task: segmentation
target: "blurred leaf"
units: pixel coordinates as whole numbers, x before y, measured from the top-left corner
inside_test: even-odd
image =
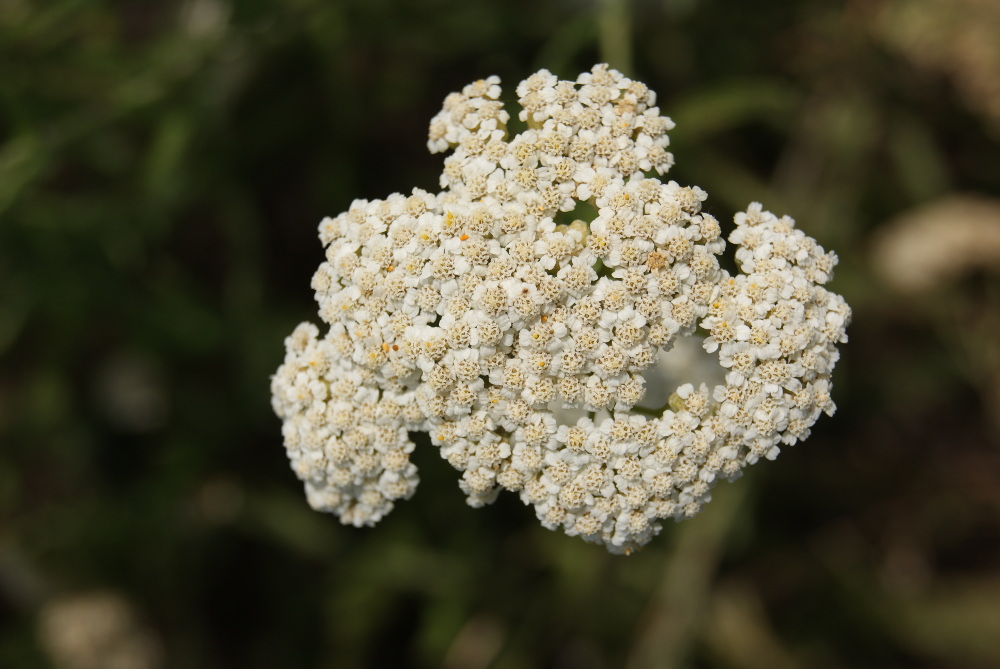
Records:
[[[695,144],[709,136],[715,135],[751,121],[760,121],[782,129],[801,103],[801,95],[791,86],[776,79],[739,79],[717,84],[687,95],[666,112],[678,126],[677,135],[683,135],[685,144]]]
[[[644,616],[644,624],[636,632],[627,667],[664,669],[686,666],[692,646],[703,630],[707,613],[712,582],[726,537],[741,517],[742,504],[747,494],[747,480],[732,484],[724,484],[713,490],[712,501],[699,516],[699,523],[685,523],[675,528],[676,546],[664,568],[658,588],[653,591]]]
[[[949,190],[951,181],[947,169],[947,161],[941,150],[936,146],[934,138],[925,123],[910,113],[893,121],[890,126],[889,147],[895,161],[901,184],[911,199],[916,202],[928,200]]]
[[[889,630],[908,648],[916,653],[925,654],[960,665],[981,662],[984,666],[1000,663],[1000,607],[996,606],[1000,598],[1000,583],[994,579],[984,578],[959,582],[941,581],[930,591],[914,597],[887,598],[877,605]]]
[[[180,184],[183,157],[191,132],[191,122],[185,114],[168,112],[162,116],[148,154],[145,178],[147,188],[155,199],[164,199],[167,195],[176,193]]]
[[[28,135],[19,135],[9,140],[0,147],[0,216],[11,206],[22,190],[42,175],[48,163],[43,149],[35,137]]]
[[[724,660],[726,666],[736,669],[792,669],[807,666],[798,661],[790,649],[786,648],[771,626],[759,594],[747,583],[731,583],[720,586],[713,595],[709,625],[705,639],[710,648]]]

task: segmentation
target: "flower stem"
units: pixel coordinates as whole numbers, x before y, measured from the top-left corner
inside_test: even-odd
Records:
[[[632,67],[631,20],[629,8],[629,0],[600,0],[600,4],[598,16],[598,39],[601,56],[604,61],[627,76],[631,75]]]

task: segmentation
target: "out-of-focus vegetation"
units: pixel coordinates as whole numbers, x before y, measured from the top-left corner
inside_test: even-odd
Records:
[[[534,667],[931,668],[1000,667],[1000,143],[1000,12],[994,0],[827,1],[637,0],[629,2],[437,0],[218,0],[162,1],[0,0],[0,667],[59,669],[189,667]],[[302,319],[316,320],[308,281],[322,257],[315,225],[356,199],[435,187],[441,158],[425,153],[426,124],[446,94],[483,75],[500,74],[508,88],[541,66],[571,78],[604,57],[651,86],[673,120],[674,179],[709,191],[708,210],[724,221],[754,199],[793,218],[842,260],[833,287],[851,302],[856,314],[835,380],[836,418],[820,420],[811,439],[718,492],[702,516],[666,529],[639,554],[624,558],[542,528],[510,494],[483,511],[465,507],[455,473],[425,444],[415,455],[423,477],[419,492],[372,531],[349,528],[309,509],[283,454],[278,420],[269,412],[268,377],[282,359],[282,338]]]

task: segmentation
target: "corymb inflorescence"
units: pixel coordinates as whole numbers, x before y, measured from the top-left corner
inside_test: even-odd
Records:
[[[390,194],[385,200],[355,201],[346,213],[321,221],[319,234],[327,255],[311,282],[326,331],[304,322],[286,340],[287,358],[272,379],[273,406],[281,420],[288,455],[312,506],[355,526],[372,525],[416,490],[410,433],[423,431],[461,476],[459,484],[473,507],[488,504],[505,488],[533,507],[542,524],[625,553],[643,544],[660,530],[659,519],[693,517],[707,501],[717,478],[735,479],[745,467],[805,438],[821,413],[833,414],[830,377],[851,313],[843,298],[825,288],[837,259],[783,217],[774,216],[755,203],[737,217],[729,241],[736,246],[737,275],[720,268],[717,258],[725,248],[719,223],[701,209],[705,191],[644,176],[665,173],[674,161],[667,148],[672,122],[659,114],[653,91],[600,64],[574,81],[561,81],[543,69],[516,87],[527,129],[511,137],[497,77],[481,80],[448,97],[430,125],[428,148],[447,153],[439,193]],[[698,331],[706,351],[718,356],[721,382],[680,384],[661,410],[641,404],[662,352]],[[587,202],[590,220],[571,220],[579,204]]]

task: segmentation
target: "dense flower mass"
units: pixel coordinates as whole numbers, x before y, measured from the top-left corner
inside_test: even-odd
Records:
[[[834,413],[829,380],[851,313],[843,298],[824,289],[837,259],[784,219],[752,205],[735,219],[736,276],[720,268],[717,258],[725,246],[719,223],[701,209],[704,191],[644,176],[665,173],[673,163],[666,134],[674,125],[659,113],[652,90],[600,64],[573,82],[539,71],[516,87],[527,129],[511,137],[497,77],[479,81],[448,97],[430,125],[429,150],[447,152],[440,191],[354,202],[347,212],[321,222],[319,233],[327,254],[312,281],[327,333],[305,322],[286,340],[287,356],[272,382],[274,410],[283,419],[286,450],[313,506],[357,526],[374,524],[417,487],[410,432],[425,431],[445,459],[462,473],[460,485],[472,507],[491,503],[502,488],[517,493],[545,525],[625,553],[647,542],[660,528],[658,519],[693,517],[708,500],[715,480],[739,476],[743,467],[805,438],[820,413]],[[648,374],[655,372],[658,355],[700,328],[705,332],[704,350],[717,354],[726,379],[718,386],[682,384],[661,410],[642,408]],[[593,220],[557,224],[584,202]]]

